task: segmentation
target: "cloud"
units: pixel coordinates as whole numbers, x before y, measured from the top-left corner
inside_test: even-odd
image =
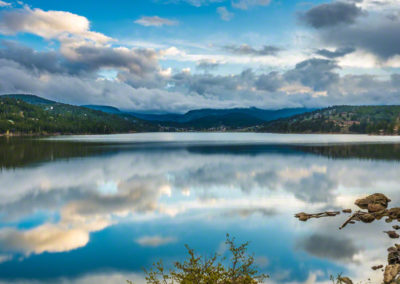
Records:
[[[146,284],[145,276],[140,273],[106,272],[95,272],[87,274],[76,277],[62,277],[54,279],[54,278],[46,280],[43,279],[39,280],[30,279],[8,280],[4,281],[0,279],[0,284],[50,284],[54,283],[63,284],[95,284],[102,283],[113,284],[117,284],[126,283],[127,279],[137,284]]]
[[[148,77],[152,78],[159,75],[160,69],[158,62],[158,54],[152,49],[144,49],[138,48],[134,49],[130,49],[122,47],[108,47],[88,45],[79,46],[69,51],[66,56],[55,51],[48,51],[38,52],[28,47],[22,46],[14,42],[7,41],[3,41],[0,47],[0,59],[8,60],[19,64],[25,68],[35,73],[41,74],[46,73],[50,75],[58,74],[77,75],[93,78],[94,74],[100,70],[106,68],[111,68],[119,70],[119,72],[127,72],[131,75],[126,75],[125,77],[134,76],[136,79],[135,87],[147,85]],[[124,77],[121,73],[121,78]]]
[[[399,12],[400,6],[398,1],[381,1],[365,0],[357,3],[345,2],[334,2],[317,6],[311,9],[301,16],[301,19],[315,28],[317,42],[331,47],[335,47],[339,50],[344,48],[353,48],[360,52],[363,58],[367,56],[371,55],[373,61],[372,66],[379,68],[388,64],[395,67],[399,66],[399,58],[395,57],[400,55],[400,37]],[[336,55],[325,52],[325,55]]]
[[[316,51],[316,54],[332,59],[345,56],[346,55],[354,52],[356,49],[352,47],[343,47],[341,48],[337,48],[336,50],[332,51],[331,51],[327,49],[320,49]]]
[[[269,208],[236,208],[234,209],[229,209],[222,213],[222,216],[227,217],[236,217],[247,218],[253,215],[260,215],[264,217],[271,217],[277,214],[277,211],[273,209]]]
[[[355,245],[351,239],[343,238],[339,238],[335,236],[325,235],[320,234],[316,233],[302,240],[297,243],[297,247],[311,254],[320,258],[326,258],[335,260],[346,261],[352,261],[353,257],[361,250],[355,246]]]
[[[11,6],[11,3],[10,3],[3,1],[0,0],[0,7],[7,7]]]
[[[61,39],[67,39],[72,36],[78,37],[84,40],[89,40],[98,43],[106,43],[112,40],[111,38],[104,35],[90,30],[90,23],[87,18],[69,12],[59,11],[45,11],[37,8],[35,9],[26,8],[7,11],[2,11],[0,14],[0,33],[6,35],[14,35],[18,33],[29,33],[37,35],[47,39],[52,39],[56,38]]]
[[[270,45],[264,45],[261,49],[257,49],[249,45],[245,44],[241,45],[228,45],[224,46],[224,49],[235,54],[241,55],[262,56],[273,56],[278,55],[276,54],[282,50],[282,49],[278,47]]]
[[[218,3],[226,1],[227,0],[166,0],[165,3],[180,3],[182,2],[187,3],[191,5],[196,7],[200,7],[205,5],[209,5],[214,3]]]
[[[288,107],[316,107],[337,104],[347,104],[351,102],[355,104],[376,104],[400,102],[400,87],[395,80],[383,80],[371,75],[350,75],[340,76],[338,63],[333,60],[315,58],[299,62],[295,67],[283,72],[274,71],[262,73],[248,69],[236,74],[222,75],[213,75],[208,72],[200,73],[174,71],[160,68],[158,60],[159,52],[150,49],[132,49],[113,47],[80,46],[73,50],[75,56],[71,58],[56,52],[37,52],[31,49],[8,43],[3,43],[4,48],[0,48],[0,93],[32,93],[62,102],[80,104],[98,104],[113,105],[125,109],[159,110],[184,112],[191,109],[211,106],[220,108],[254,106],[262,107],[268,105],[275,108]],[[105,68],[116,70],[117,77],[113,80],[99,79],[97,72]],[[206,60],[198,63],[199,70],[209,71],[216,68],[221,61]]]
[[[227,8],[225,7],[218,7],[217,9],[217,13],[219,14],[221,19],[225,21],[229,21],[234,17],[234,13],[229,12]]]
[[[200,60],[197,64],[197,68],[200,69],[207,71],[209,71],[218,68],[220,64],[218,61],[210,59],[209,60],[205,59],[204,60]]]
[[[39,254],[45,252],[60,252],[72,250],[86,245],[89,240],[89,236],[86,231],[77,229],[66,229],[51,225],[45,225],[26,231],[21,231],[14,229],[4,229],[0,230],[0,246],[10,251],[16,251],[24,253],[28,255],[32,253]]]
[[[0,47],[0,59],[11,60],[30,70],[40,72],[63,73],[69,73],[68,69],[59,53],[54,51],[40,52],[34,50],[28,47],[22,46],[15,42],[9,41],[2,41]]]
[[[255,84],[258,90],[263,90],[271,92],[275,92],[276,91],[284,85],[284,80],[282,76],[279,72],[274,71],[267,74],[263,74],[258,77],[258,79]]]
[[[397,21],[393,21],[389,19],[379,17],[377,18],[369,17],[357,24],[349,27],[340,27],[327,30],[318,34],[322,41],[328,44],[331,44],[339,46],[352,46],[369,52],[384,60],[386,60],[397,55],[400,55],[400,26]]]
[[[153,236],[143,236],[143,237],[136,239],[135,242],[142,246],[149,247],[157,247],[165,245],[176,242],[177,241],[176,238],[171,237]]]
[[[91,69],[97,70],[103,67],[128,69],[127,70],[131,73],[135,74],[139,76],[143,76],[148,73],[152,73],[158,71],[158,55],[153,49],[130,49],[123,47],[117,47],[113,48],[107,47],[81,46],[74,50],[75,56],[74,60],[85,65]]]
[[[12,255],[1,255],[0,253],[0,264],[4,263],[13,259]]]
[[[232,6],[239,9],[246,10],[253,6],[266,6],[270,4],[271,2],[271,0],[232,0]]]
[[[142,17],[139,19],[135,21],[135,23],[140,25],[148,27],[148,26],[161,27],[165,25],[168,26],[172,26],[177,25],[180,23],[177,21],[159,17],[158,16],[154,16],[152,17]]]
[[[339,67],[335,61],[313,58],[296,64],[295,68],[285,73],[285,78],[290,81],[299,81],[302,85],[310,87],[316,90],[325,90],[329,86],[338,82],[340,76],[333,71],[339,68]]]
[[[338,1],[319,5],[312,8],[300,16],[303,21],[309,25],[317,29],[335,26],[342,24],[353,24],[359,16],[363,15],[363,11],[361,8],[357,7],[355,3],[350,3]]]

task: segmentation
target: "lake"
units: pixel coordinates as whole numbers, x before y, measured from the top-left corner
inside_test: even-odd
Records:
[[[355,208],[354,200],[369,193],[382,192],[392,199],[391,206],[400,206],[400,137],[352,135],[293,135],[238,133],[151,133],[101,136],[65,136],[42,139],[30,138],[0,138],[0,283],[124,283],[128,279],[143,284],[143,268],[149,268],[153,262],[161,259],[168,265],[186,256],[184,243],[205,255],[227,252],[224,243],[227,232],[241,242],[250,241],[249,251],[254,253],[259,269],[272,277],[268,283],[329,283],[329,275],[342,273],[361,281],[370,278],[372,283],[380,282],[382,272],[370,270],[371,265],[386,264],[386,248],[394,243],[381,232],[391,227],[382,220],[371,225],[357,224],[338,230],[347,216],[342,214],[335,218],[316,219],[303,223],[294,218],[295,213]]]

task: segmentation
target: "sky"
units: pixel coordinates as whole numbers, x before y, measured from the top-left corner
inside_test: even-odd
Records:
[[[128,0],[109,1],[103,0],[68,1],[34,0],[29,1],[0,0],[0,94],[17,93],[29,93],[66,103],[110,105],[125,110],[168,112],[184,112],[192,109],[207,108],[256,107],[267,109],[276,109],[290,107],[321,107],[345,104],[357,105],[400,104],[400,1],[392,0],[200,0]]]

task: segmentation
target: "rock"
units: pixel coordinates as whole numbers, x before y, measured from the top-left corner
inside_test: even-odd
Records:
[[[386,214],[390,219],[395,220],[399,220],[400,218],[400,208],[396,207],[394,208],[392,208],[387,211]]]
[[[373,265],[372,270],[377,270],[383,268],[383,265],[376,265],[378,266],[374,266]]]
[[[342,212],[345,213],[352,213],[352,210],[350,209],[343,209]]]
[[[388,263],[391,264],[400,264],[400,255],[399,251],[395,250],[397,251],[389,251],[388,256]]]
[[[386,233],[390,238],[395,239],[399,238],[400,237],[399,233],[398,235],[395,231],[384,231],[384,233]]]
[[[305,213],[303,212],[295,214],[295,217],[299,219],[300,221],[304,221],[304,222],[308,220],[308,219],[315,218],[329,217],[333,217],[341,213],[338,211],[326,211],[326,212],[311,214]]]
[[[362,209],[366,209],[371,213],[379,211],[387,208],[388,204],[391,200],[388,198],[383,194],[379,193],[376,193],[361,199],[356,200],[355,204],[360,208]]]
[[[391,227],[394,228],[392,229],[399,230],[400,228],[400,226],[399,225],[395,225]]]
[[[372,214],[364,214],[359,216],[360,221],[364,222],[365,223],[370,223],[374,221],[375,220],[375,216]]]
[[[373,213],[381,211],[386,209],[388,207],[381,204],[368,204],[368,212]]]
[[[384,282],[385,284],[389,284],[396,279],[396,277],[400,272],[400,264],[394,264],[390,265],[387,265],[384,272]]]
[[[309,215],[303,212],[299,213],[294,216],[299,219],[299,220],[304,222],[308,220],[310,218]]]
[[[338,280],[345,284],[353,284],[353,283],[351,279],[347,277],[338,277]]]

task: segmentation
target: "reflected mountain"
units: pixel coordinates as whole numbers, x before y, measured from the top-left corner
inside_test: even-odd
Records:
[[[362,159],[385,160],[400,160],[400,144],[366,144],[362,145],[341,145],[319,146],[303,146],[295,147],[295,150],[302,151],[308,153],[316,154],[335,159]]]
[[[179,142],[127,143],[111,142],[113,143],[99,142],[71,141],[39,139],[18,137],[0,137],[0,167],[4,169],[22,167],[37,163],[55,161],[61,159],[67,159],[112,154],[120,152],[151,151],[155,151],[159,150],[166,151],[174,151],[178,149],[185,150],[191,153],[195,153],[207,155],[216,154],[247,155],[256,155],[270,153],[277,153],[290,155],[299,153],[319,155],[325,156],[329,158],[358,159],[391,160],[400,160],[400,144],[358,144],[312,145],[289,145],[253,143],[245,144],[217,143],[205,144],[198,145],[186,142]]]

